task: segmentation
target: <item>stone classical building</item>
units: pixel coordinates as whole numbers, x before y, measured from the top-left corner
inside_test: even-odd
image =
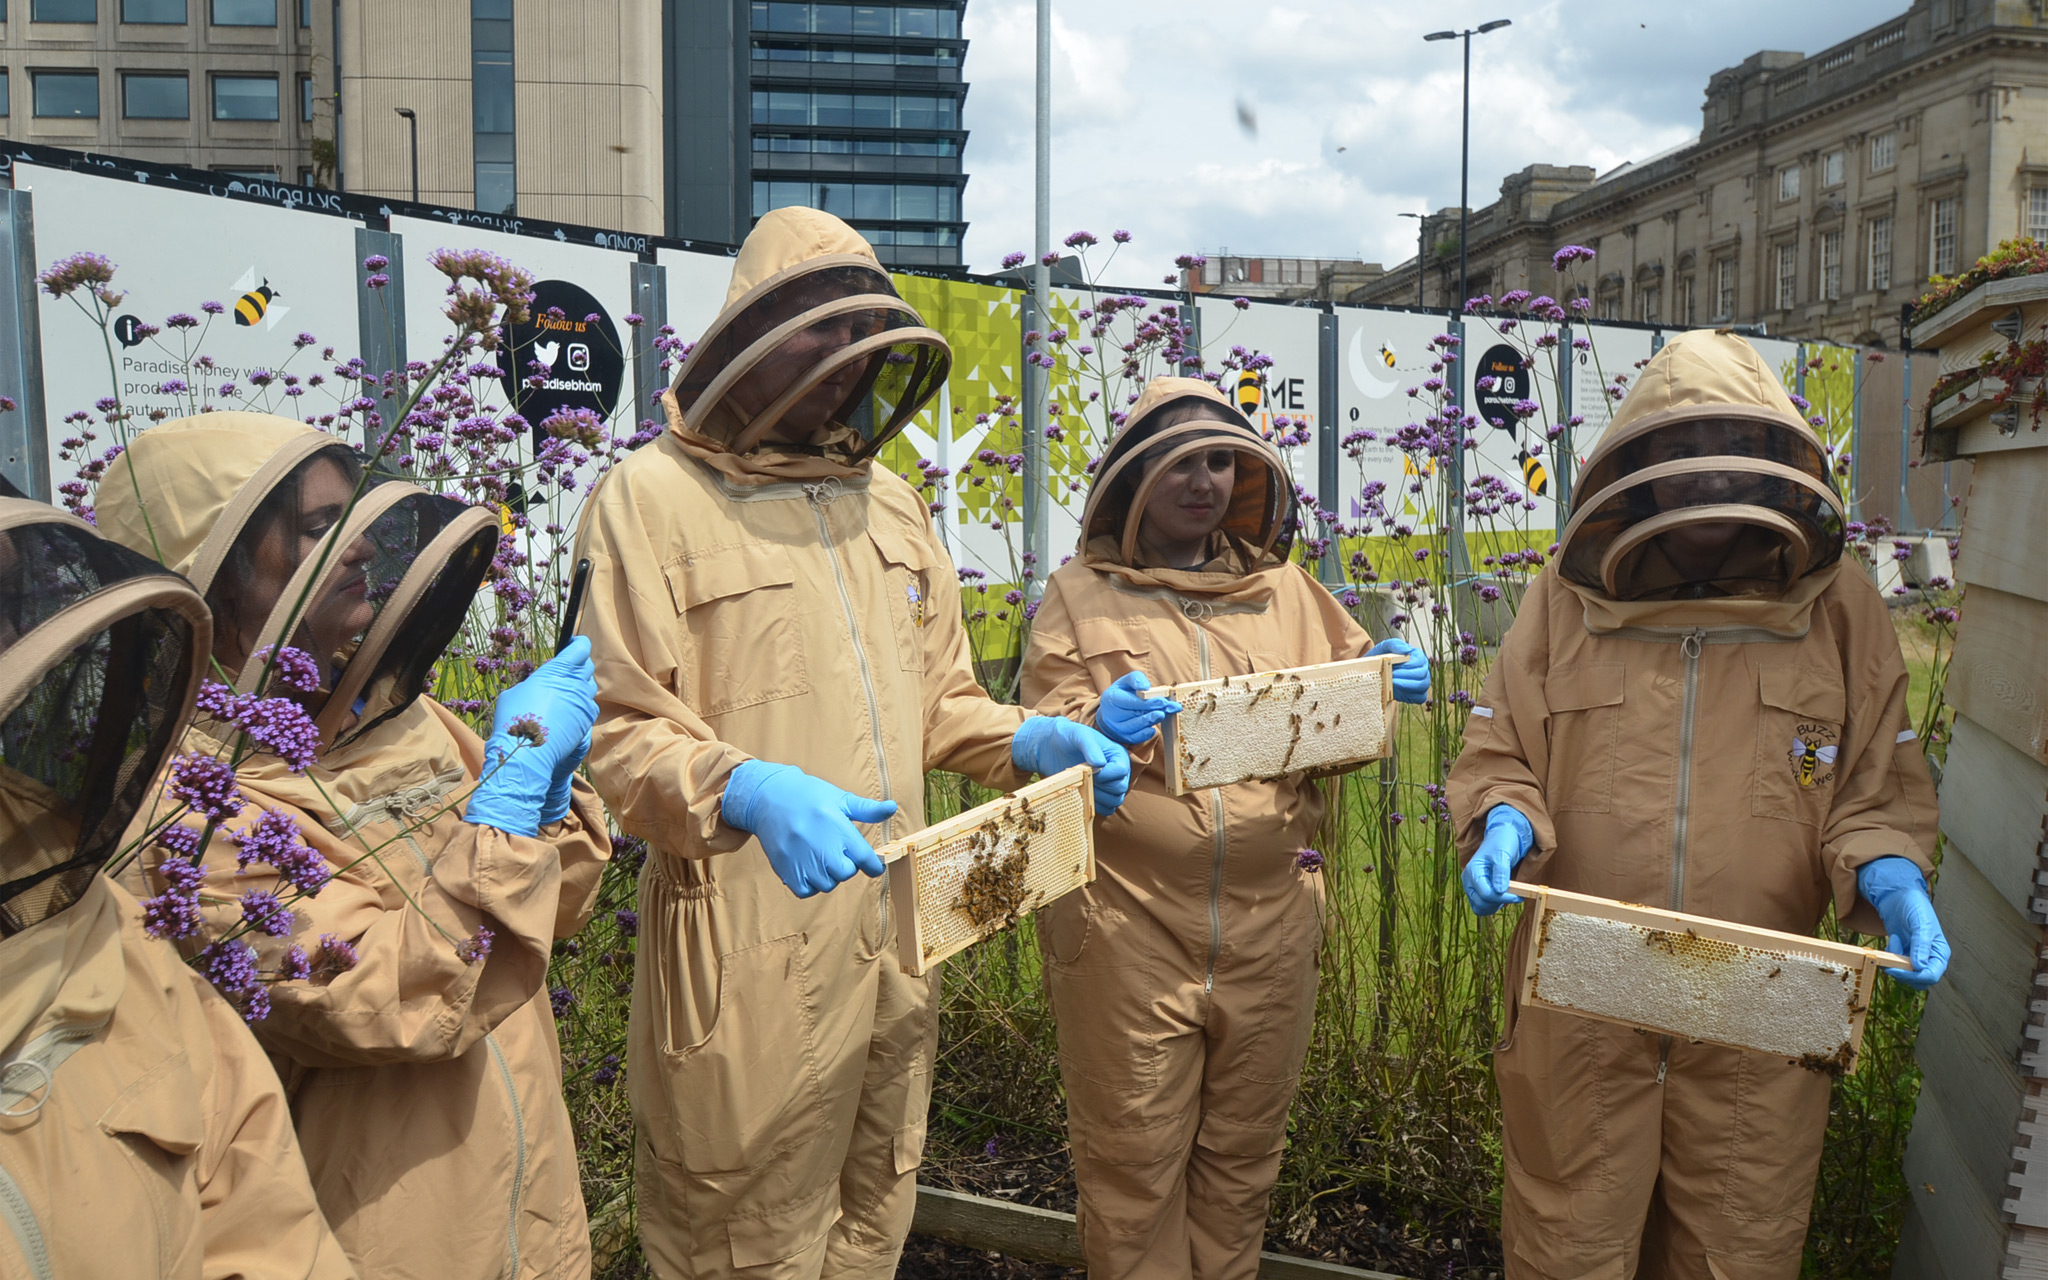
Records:
[[[1934,275],[1956,272],[2006,238],[2048,239],[2048,21],[2036,0],[1916,0],[1905,14],[1813,55],[1763,51],[1709,78],[1699,138],[1680,148],[1597,175],[1585,166],[1533,165],[1505,179],[1499,200],[1470,214],[1469,280],[1472,294],[1517,290],[1590,295],[1598,316],[1669,324],[1760,323],[1775,336],[1891,344],[1899,340],[1901,312]],[[1424,231],[1423,285],[1429,305],[1450,304],[1456,291],[1457,210],[1432,214]],[[1413,304],[1418,294],[1416,258],[1343,295],[1342,300]],[[1551,254],[1569,243],[1592,247],[1598,255],[1561,278],[1551,268]]]

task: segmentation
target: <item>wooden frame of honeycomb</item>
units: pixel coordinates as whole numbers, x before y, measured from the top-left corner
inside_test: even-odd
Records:
[[[1510,888],[1527,902],[1531,918],[1521,996],[1524,1002],[1633,1028],[1784,1057],[1797,1065],[1834,1075],[1854,1071],[1877,971],[1886,967],[1910,967],[1907,959],[1887,952],[1513,881]]]
[[[1173,697],[1183,708],[1162,725],[1169,789],[1174,794],[1309,771],[1342,769],[1392,754],[1397,723],[1391,673],[1400,657],[1385,655],[1158,687],[1147,697]]]
[[[896,913],[903,970],[918,977],[948,957],[1011,926],[1036,909],[1095,878],[1092,769],[1078,765],[879,848],[877,852],[889,866],[890,892]]]

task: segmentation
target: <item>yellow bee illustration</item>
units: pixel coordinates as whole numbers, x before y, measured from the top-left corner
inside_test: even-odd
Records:
[[[1245,370],[1239,376],[1236,389],[1236,399],[1238,406],[1248,417],[1257,414],[1261,399],[1261,392],[1258,373],[1251,370]]]
[[[1802,738],[1795,736],[1792,743],[1792,755],[1800,785],[1807,788],[1814,784],[1816,769],[1821,766],[1832,766],[1837,759],[1838,746],[1833,744],[1821,745],[1808,743]]]
[[[1548,491],[1548,476],[1547,469],[1541,459],[1533,455],[1525,448],[1518,452],[1517,458],[1529,493],[1534,496],[1542,496]]]
[[[924,600],[916,583],[909,583],[907,587],[907,595],[912,621],[915,626],[922,627],[924,619]]]
[[[243,295],[235,305],[235,324],[244,327],[252,327],[263,319],[273,298],[279,295],[269,286],[266,278],[261,285]]]
[[[1392,369],[1396,366],[1397,356],[1391,345],[1383,343],[1379,346],[1378,354],[1385,367]]]

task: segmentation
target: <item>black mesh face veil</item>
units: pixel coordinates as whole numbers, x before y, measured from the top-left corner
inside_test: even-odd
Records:
[[[715,321],[678,372],[672,391],[687,428],[742,455],[764,445],[791,450],[814,450],[847,461],[864,460],[897,434],[942,387],[951,364],[948,346],[897,293],[884,269],[858,254],[815,258],[767,279],[729,306]]]
[[[460,628],[491,565],[498,541],[498,520],[492,512],[400,482],[371,484],[346,520],[302,563],[264,625],[263,644],[270,645],[281,635],[316,659],[324,676],[311,708],[324,750],[332,750],[404,711],[421,695],[436,662]],[[241,689],[252,690],[261,677],[262,663],[250,662],[237,682]]]
[[[1846,512],[1833,486],[1824,452],[1810,431],[1772,418],[1701,407],[1647,417],[1599,444],[1586,466],[1558,552],[1560,575],[1618,601],[1714,595],[1770,594],[1839,561],[1846,534]]]
[[[31,927],[78,901],[152,793],[157,774],[186,725],[211,646],[211,623],[204,602],[189,583],[154,562],[103,539],[90,527],[42,504],[0,497],[0,937]]]
[[[1238,552],[1247,572],[1268,556],[1285,560],[1296,532],[1292,482],[1278,453],[1235,409],[1207,396],[1187,395],[1165,401],[1126,425],[1099,462],[1083,515],[1083,546],[1104,535],[1118,541],[1120,562],[1133,564],[1141,514],[1161,476],[1177,463],[1215,449],[1228,449],[1237,456],[1230,504],[1217,532]]]

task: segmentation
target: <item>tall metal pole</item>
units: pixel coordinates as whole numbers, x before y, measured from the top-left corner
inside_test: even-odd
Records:
[[[1474,31],[1468,30],[1463,33],[1463,56],[1464,60],[1461,127],[1460,235],[1459,240],[1459,290],[1454,309],[1461,312],[1469,295],[1467,250],[1469,215],[1469,99],[1471,38]],[[1462,381],[1459,388],[1459,396],[1463,397]]]
[[[1050,269],[1046,261],[1051,251],[1050,171],[1051,167],[1051,0],[1036,0],[1035,243],[1036,262],[1033,267],[1033,326],[1042,333],[1050,327]],[[1032,577],[1024,584],[1028,599],[1037,599],[1044,574],[1048,571],[1049,511],[1046,405],[1049,391],[1049,371],[1032,362],[1025,369],[1025,407],[1022,448],[1025,460],[1025,549],[1031,560]],[[1039,351],[1050,352],[1050,343],[1041,343]]]

